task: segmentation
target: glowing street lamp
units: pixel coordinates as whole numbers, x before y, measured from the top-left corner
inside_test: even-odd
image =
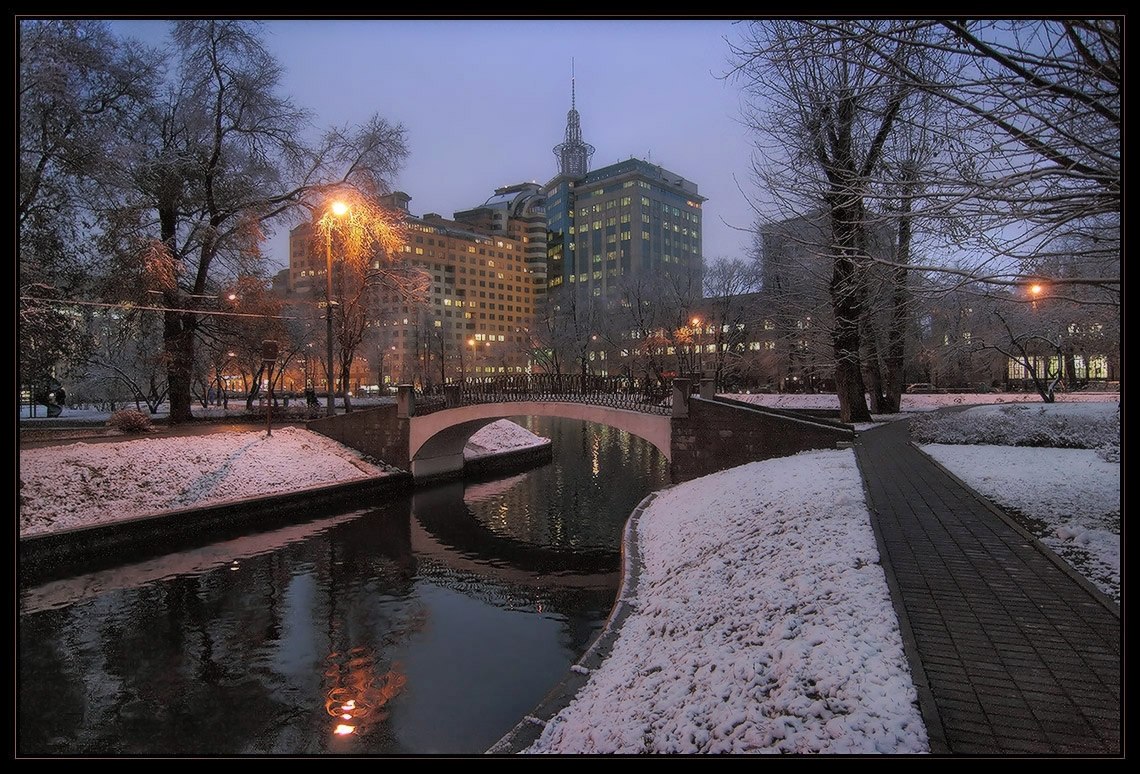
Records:
[[[467,341],[467,345],[471,347],[472,354],[471,361],[472,359],[473,368],[476,358],[476,342],[474,338],[469,338]],[[462,359],[462,348],[461,350],[461,381],[465,381],[465,368]]]
[[[331,241],[332,221],[327,221],[326,226],[326,333],[327,357],[327,382],[328,388],[327,395],[326,416],[335,416],[333,388],[333,323],[332,300],[332,260]],[[349,211],[347,205],[339,201],[333,201],[330,206],[329,214],[339,218]]]
[[[699,375],[703,375],[701,345],[703,332],[701,328],[702,320],[698,317],[693,317],[691,320],[691,325],[697,329],[697,370]]]

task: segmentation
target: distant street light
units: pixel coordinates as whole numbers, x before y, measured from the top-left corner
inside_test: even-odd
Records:
[[[331,244],[332,220],[326,222],[326,333],[327,355],[327,380],[328,386],[326,412],[326,416],[335,416],[335,411],[333,389],[333,323],[332,300],[332,255]],[[341,217],[348,211],[347,205],[339,201],[333,201],[330,206],[330,210],[326,218],[330,215]]]

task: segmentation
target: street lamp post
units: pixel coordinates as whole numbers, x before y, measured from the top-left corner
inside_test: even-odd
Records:
[[[703,361],[701,349],[702,336],[703,332],[702,327],[702,321],[698,316],[691,319],[691,323],[697,330],[697,371],[699,375],[703,375]]]
[[[333,386],[333,323],[332,300],[332,259],[331,240],[332,220],[326,222],[326,316],[327,392],[326,416],[335,416]],[[347,211],[347,205],[335,200],[330,207],[330,214],[340,217]]]

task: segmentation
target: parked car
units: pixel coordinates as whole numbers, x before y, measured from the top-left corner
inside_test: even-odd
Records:
[[[915,383],[907,386],[906,393],[913,394],[936,394],[944,392],[944,391],[929,383]]]

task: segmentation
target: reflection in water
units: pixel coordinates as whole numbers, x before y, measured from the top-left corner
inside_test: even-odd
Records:
[[[641,496],[664,483],[665,462],[650,446],[622,434],[575,422],[545,419],[525,422],[530,430],[555,439],[555,463],[502,481],[427,489],[348,514],[317,514],[308,524],[231,540],[145,562],[20,590],[17,747],[20,754],[139,755],[156,754],[481,753],[535,706],[595,636],[609,611],[618,582],[617,563],[621,526]]]
[[[618,567],[622,527],[631,512],[648,492],[668,484],[668,462],[649,442],[607,426],[537,417],[515,417],[511,419],[535,433],[552,438],[555,462],[510,479],[494,482],[492,486],[468,485],[464,498],[475,519],[489,530],[505,538],[513,538],[533,546],[570,551],[610,552],[613,569]]]
[[[389,714],[385,707],[405,686],[407,679],[397,665],[378,675],[375,650],[365,647],[354,647],[343,658],[341,653],[330,653],[327,659],[328,665],[324,675],[331,687],[326,691],[325,710],[335,720],[332,733],[341,736],[355,734],[362,736],[366,735],[371,725],[386,720]]]

